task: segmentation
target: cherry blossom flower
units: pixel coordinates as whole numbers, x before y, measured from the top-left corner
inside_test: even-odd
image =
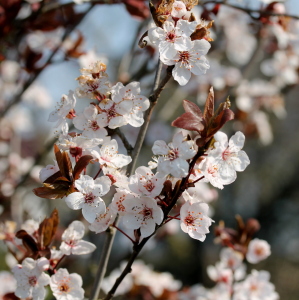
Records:
[[[165,179],[164,178],[160,178],[153,174],[149,168],[143,166],[136,169],[135,174],[130,177],[130,182],[129,187],[132,192],[143,196],[146,196],[154,198],[154,197],[159,195],[161,192],[163,188]]]
[[[59,300],[79,300],[84,299],[84,291],[82,287],[82,280],[81,276],[75,273],[69,274],[67,270],[68,269],[59,269],[55,274],[51,276],[50,286],[54,296]]]
[[[148,197],[132,198],[127,197],[123,202],[123,204],[127,213],[123,216],[122,220],[124,225],[129,229],[140,229],[141,234],[141,238],[149,237],[155,230],[156,224],[160,225],[163,219],[163,213],[162,209],[158,206],[156,201],[153,199]]]
[[[213,220],[208,217],[208,211],[209,207],[206,203],[198,202],[192,203],[188,200],[181,208],[180,212],[181,224],[181,229],[185,232],[189,234],[191,238],[197,239],[204,242],[207,233],[209,233],[209,227],[213,221]]]
[[[108,176],[111,181],[111,184],[114,185],[119,188],[124,188],[128,189],[128,177],[123,173],[119,170],[115,168],[107,166],[103,166],[102,170],[104,175]]]
[[[82,155],[86,155],[91,154],[92,149],[93,149],[97,146],[107,140],[93,138],[93,139],[88,138],[81,135],[76,134],[68,133],[68,126],[67,126],[59,137],[59,139],[57,144],[59,148],[65,151],[67,150],[69,151],[71,156],[77,158],[77,159],[81,157]]]
[[[102,177],[95,180],[91,177],[87,175],[81,175],[79,179],[75,181],[75,186],[79,192],[74,192],[67,196],[65,200],[67,205],[72,209],[77,210],[82,208],[82,213],[84,217],[88,222],[92,223],[95,219],[97,214],[105,213],[106,207],[105,202],[100,197],[107,194],[110,189],[111,183],[110,179],[106,176],[102,176]]]
[[[245,169],[250,163],[249,159],[246,153],[240,149],[244,147],[245,138],[244,134],[240,131],[233,135],[229,141],[226,134],[219,131],[214,136],[216,142],[214,145],[215,149],[214,149],[209,153],[209,157],[213,157],[218,165],[219,169],[218,170],[219,175],[224,184],[230,183],[234,181],[236,177],[236,171],[240,172],[245,170]]]
[[[177,51],[175,55],[171,58],[163,56],[160,58],[163,63],[167,65],[175,65],[174,69],[172,70],[172,74],[175,80],[182,86],[187,84],[191,77],[191,73],[196,75],[200,75],[205,74],[210,67],[209,63],[205,56],[209,50],[211,46],[209,42],[203,39],[199,40],[192,41],[191,46],[188,50],[181,51]]]
[[[25,258],[22,263],[22,265],[18,265],[12,269],[12,271],[17,281],[17,288],[15,292],[15,295],[21,298],[33,298],[33,300],[43,300],[46,294],[44,286],[48,285],[50,282],[50,276],[44,273],[43,271],[49,269],[49,261],[45,258],[41,258],[36,261],[31,258]]]
[[[192,48],[192,44],[190,36],[195,30],[197,22],[189,22],[185,20],[179,20],[175,27],[174,22],[166,21],[163,24],[163,28],[157,27],[151,28],[148,32],[148,36],[151,42],[158,45],[159,50],[161,59],[163,62],[162,58],[168,59],[172,59],[176,55],[177,51],[187,51]]]
[[[124,115],[125,121],[126,119],[126,124],[129,124],[134,127],[140,127],[144,121],[142,112],[148,109],[150,103],[148,99],[140,94],[140,82],[132,82],[125,86],[120,82],[111,88],[111,97],[114,103],[116,103],[115,108],[116,106],[120,110],[120,114]],[[116,128],[114,124],[112,127],[112,122],[110,119],[109,124],[109,128],[114,128]]]
[[[82,135],[92,139],[93,138],[102,139],[102,141],[107,134],[108,134],[106,129],[103,127],[107,126],[107,119],[106,115],[101,113],[99,115],[97,109],[94,105],[90,105],[90,106],[85,108],[83,113],[78,115],[78,116],[73,119],[74,126],[78,129],[83,131]]]
[[[115,168],[120,168],[124,166],[129,164],[132,160],[130,156],[127,156],[122,154],[118,154],[118,144],[116,140],[112,140],[108,142],[103,144],[99,151],[99,152],[93,150],[91,153],[98,160],[101,165],[109,166]]]
[[[233,280],[233,273],[231,269],[225,268],[223,264],[219,263],[218,263],[214,266],[208,266],[207,268],[207,272],[211,280],[215,281],[216,282],[221,282],[225,284],[231,285],[231,284]]]
[[[197,152],[193,149],[194,141],[186,141],[184,136],[182,132],[177,132],[173,138],[173,142],[167,145],[164,141],[160,140],[155,142],[152,148],[153,153],[156,155],[163,155],[159,158],[157,171],[159,172],[160,176],[165,176],[170,174],[177,178],[181,178],[187,176],[189,168],[189,163],[185,160],[191,159]]]
[[[62,236],[62,242],[60,246],[60,248],[61,252],[65,255],[69,255],[73,254],[76,255],[80,255],[87,254],[93,252],[96,248],[96,246],[90,242],[84,241],[82,239],[85,233],[85,227],[83,223],[79,221],[73,221],[69,226],[64,232]]]
[[[96,218],[93,223],[90,224],[89,229],[92,231],[96,233],[100,233],[105,231],[114,221],[116,217],[117,213],[110,207],[112,206],[108,206],[105,213],[101,214],[97,214]]]
[[[181,18],[187,20],[190,18],[191,12],[189,11],[187,11],[185,3],[182,1],[175,1],[172,6],[171,16],[174,18]]]
[[[56,127],[57,127],[64,123],[66,118],[72,118],[76,115],[74,110],[76,103],[76,99],[74,95],[74,92],[70,90],[68,95],[63,95],[59,104],[58,102],[56,108],[53,112],[50,113],[48,121],[51,122],[56,122],[55,128]]]
[[[252,270],[252,273],[242,282],[234,284],[234,289],[233,300],[253,300],[257,299],[262,300],[278,300],[279,298],[278,294],[275,292],[275,288],[273,284],[269,282],[270,276],[269,272],[265,271],[260,271]]]
[[[257,263],[267,258],[271,253],[270,246],[267,241],[259,239],[256,238],[256,239],[251,240],[248,246],[248,250],[246,256],[247,261],[253,264]]]
[[[110,91],[110,83],[108,80],[107,75],[108,74],[104,73],[99,77],[95,78],[91,76],[87,75],[83,75],[79,76],[76,80],[78,80],[80,87],[76,89],[76,93],[78,97],[83,98],[96,99],[101,100],[106,98],[106,94]]]

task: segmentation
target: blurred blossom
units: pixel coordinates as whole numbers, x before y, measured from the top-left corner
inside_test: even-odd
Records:
[[[48,108],[52,106],[52,99],[47,89],[41,85],[37,83],[34,83],[26,90],[22,97],[23,101],[30,104],[34,107],[36,107],[44,109]]]
[[[0,271],[0,298],[1,300],[5,299],[3,297],[5,294],[14,292],[16,288],[16,281],[14,277],[10,272],[6,271]]]
[[[6,82],[10,82],[15,83],[19,77],[21,68],[18,62],[10,60],[5,60],[1,62],[0,69],[1,75],[1,79]]]
[[[95,49],[91,49],[84,54],[79,57],[78,60],[79,64],[81,68],[85,68],[93,64],[94,62],[99,61],[100,61],[105,64],[108,64],[108,60],[106,56],[102,54],[98,54]]]
[[[273,134],[271,126],[269,122],[269,119],[267,115],[262,111],[255,111],[252,116],[252,120],[256,126],[257,131],[259,136],[260,141],[265,145],[269,145],[273,140]]]

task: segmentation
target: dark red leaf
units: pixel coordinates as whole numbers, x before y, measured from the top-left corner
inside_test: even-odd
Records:
[[[127,10],[132,16],[142,20],[148,18],[150,13],[149,8],[147,4],[147,1],[141,0],[123,0],[123,2],[125,5]]]
[[[211,136],[215,134],[218,130],[220,130],[225,123],[233,119],[234,118],[234,114],[230,109],[226,109],[222,111],[221,111],[219,115],[218,115],[214,118],[213,119],[209,125],[208,130],[207,136]]]
[[[44,183],[54,183],[57,178],[62,177],[62,175],[60,171],[58,171],[44,181]]]
[[[81,172],[86,168],[89,163],[93,158],[91,155],[84,155],[79,159],[74,168],[73,174],[74,180],[77,180],[80,176]]]
[[[22,240],[22,242],[24,246],[30,254],[31,253],[36,253],[38,251],[38,247],[37,244],[33,238],[24,230],[20,230],[16,233],[16,237]]]
[[[204,129],[202,113],[199,107],[195,104],[187,100],[184,100],[183,105],[186,112],[175,120],[173,121],[171,125],[180,128],[188,130],[200,132]]]
[[[39,197],[49,199],[55,199],[62,198],[68,194],[68,189],[64,188],[58,188],[44,187],[41,187],[33,189],[34,194]]]

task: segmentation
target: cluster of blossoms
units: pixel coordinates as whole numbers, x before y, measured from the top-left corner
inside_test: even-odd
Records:
[[[175,80],[181,85],[186,85],[191,77],[191,73],[198,75],[205,74],[207,70],[210,66],[205,56],[209,50],[211,46],[208,40],[210,40],[207,36],[207,29],[213,24],[211,23],[206,25],[204,21],[199,22],[195,21],[195,17],[191,12],[192,7],[188,6],[188,9],[183,1],[170,1],[170,4],[165,8],[162,0],[161,9],[159,6],[157,13],[160,19],[156,18],[156,25],[148,30],[148,37],[151,42],[158,47],[161,61],[166,65],[173,66],[172,74]],[[162,14],[165,18],[161,18]]]
[[[49,285],[56,299],[74,299],[79,300],[84,298],[84,291],[82,287],[83,282],[81,276],[75,273],[69,274],[68,270],[63,268],[57,269],[59,262],[66,256],[71,255],[81,255],[88,254],[94,251],[97,248],[92,243],[82,240],[85,232],[85,227],[83,223],[79,221],[73,221],[62,235],[62,242],[59,250],[52,249],[49,256],[49,259],[42,257],[35,259],[27,256],[22,262],[22,264],[18,264],[12,268],[12,271],[16,280],[15,285],[15,295],[20,298],[30,298],[40,300],[44,299],[46,295],[46,291],[45,287]],[[34,231],[31,237],[34,242],[38,242],[39,238],[34,239]]]

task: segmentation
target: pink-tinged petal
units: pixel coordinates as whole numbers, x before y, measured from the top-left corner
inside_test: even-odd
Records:
[[[82,208],[82,214],[85,219],[90,223],[94,222],[94,221],[96,218],[97,214],[102,214],[106,212],[106,206],[103,200],[102,201],[98,200],[94,200],[94,202],[89,204],[90,203],[85,203]]]
[[[165,142],[166,141],[159,140],[157,141],[155,141],[153,146],[152,148],[152,152],[156,155],[167,155],[169,150],[169,148]]]
[[[62,236],[62,240],[65,241],[77,240],[82,239],[85,233],[85,228],[84,224],[80,221],[73,221],[64,232]]]
[[[76,128],[80,130],[85,130],[83,129],[87,127],[87,119],[85,118],[83,114],[81,114],[79,115],[73,119],[73,123]]]
[[[191,69],[191,72],[196,75],[198,76],[199,75],[205,74],[206,72],[210,67],[208,60],[203,56],[202,57],[201,55],[200,60],[196,61]]]
[[[162,41],[159,45],[159,50],[161,58],[162,57],[164,57],[168,59],[172,59],[177,53],[177,49],[176,51],[174,43],[171,43],[166,41]]]
[[[163,56],[160,56],[160,60],[164,63],[163,64],[170,66],[170,65],[174,65],[178,59],[177,57],[179,56],[177,54],[176,56],[170,59]]]
[[[219,175],[221,179],[221,182],[225,185],[229,184],[235,181],[237,176],[236,172],[233,166],[227,163],[222,163],[220,168],[219,171]]]
[[[79,179],[75,181],[75,186],[80,192],[84,193],[91,188],[93,188],[94,182],[93,178],[88,175],[80,175],[80,177]]]
[[[207,41],[204,39],[200,39],[202,40],[195,40],[194,43],[193,49],[200,55],[206,55],[211,47],[211,44]]]
[[[164,214],[162,210],[156,203],[157,202],[153,202],[155,203],[154,207],[154,211],[153,214],[155,223],[159,225],[162,223],[164,216]]]
[[[113,100],[113,96],[116,94],[119,94],[121,89],[125,86],[120,82],[119,82],[116,84],[111,88],[112,98]]]
[[[132,82],[126,85],[125,87],[126,91],[127,91],[133,94],[139,94],[140,92],[140,83],[136,81],[135,81],[133,82]]]
[[[227,147],[228,143],[228,138],[226,134],[224,132],[218,131],[214,136],[214,138],[219,144],[225,148]]]
[[[176,32],[180,35],[187,37],[191,37],[190,36],[195,30],[197,25],[197,21],[189,22],[185,20],[179,20],[177,23],[176,28]]]
[[[155,230],[156,225],[154,220],[149,220],[145,223],[147,224],[142,225],[140,229],[141,233],[141,238],[144,238],[150,236]]]
[[[180,37],[178,38],[177,38],[175,43],[174,44],[174,48],[178,51],[188,51],[192,48],[193,44],[190,38],[191,37]]]
[[[31,295],[31,288],[28,284],[28,286],[29,287],[21,285],[23,286],[18,286],[15,292],[15,295],[20,298],[22,299],[29,298]]]
[[[247,154],[243,151],[242,150],[238,152],[238,156],[236,160],[234,160],[234,157],[231,158],[234,165],[235,170],[239,172],[241,172],[245,170],[246,168],[250,163],[250,161]]]
[[[83,113],[85,118],[90,120],[91,119],[95,119],[98,113],[98,112],[95,106],[93,105],[89,105],[89,106],[85,108]]]
[[[32,298],[35,300],[44,300],[46,293],[45,288],[43,287],[36,287],[32,289]]]
[[[185,160],[178,158],[171,162],[171,171],[170,173],[175,177],[180,178],[184,177],[188,175],[189,168],[189,164]]]
[[[127,114],[131,112],[133,108],[133,101],[131,100],[123,100],[122,102],[118,103],[115,107],[115,111],[119,114],[123,115]]]
[[[190,70],[186,69],[184,66],[177,62],[172,72],[174,79],[175,80],[182,86],[186,85],[190,79],[191,78],[191,74]]]
[[[99,178],[97,178],[94,182],[96,188],[98,184],[99,185],[101,186],[101,194],[97,195],[94,193],[96,196],[102,196],[108,193],[110,189],[111,185],[111,181],[108,176],[103,176]]]
[[[76,285],[78,288],[80,285],[80,288],[83,284],[82,277],[79,275],[75,273],[71,273],[73,274],[69,274],[69,277],[75,286]]]
[[[126,116],[126,118],[129,124],[134,127],[140,127],[144,122],[143,113],[141,112],[136,112],[138,113],[131,114]]]
[[[170,32],[170,31],[174,30],[175,27],[173,22],[167,21],[165,23],[164,21],[163,28],[166,32]]]
[[[173,141],[172,143],[174,148],[179,148],[184,140],[185,138],[184,133],[183,135],[182,131],[181,131],[177,133],[173,136]]]
[[[127,213],[122,217],[122,221],[124,226],[129,229],[136,229],[140,228],[142,219],[138,218],[137,218],[135,214]]]
[[[38,284],[42,286],[48,285],[50,282],[50,276],[47,274],[43,272],[43,274],[42,272],[38,279]]]
[[[92,139],[96,138],[102,140],[106,137],[108,133],[106,129],[104,128],[99,128],[96,130],[91,129],[93,128],[89,128],[85,130],[84,130],[82,134],[85,137]]]
[[[229,148],[231,152],[236,152],[240,151],[243,147],[245,142],[245,137],[243,133],[239,131],[238,131],[230,138],[229,143]]]
[[[95,245],[91,243],[86,241],[81,240],[76,243],[72,250],[72,254],[77,255],[82,255],[87,254],[93,252],[96,248],[96,246]]]
[[[115,128],[123,126],[128,124],[128,123],[125,117],[123,116],[119,116],[112,118],[109,122],[108,128],[109,127],[111,129],[115,129]]]
[[[117,168],[122,168],[124,166],[128,165],[132,160],[133,159],[129,156],[124,155],[122,154],[118,154],[116,158],[115,156],[111,161]]]
[[[153,27],[155,28],[150,28],[148,31],[148,37],[153,44],[155,44],[164,37],[165,33],[165,32],[162,28],[158,27]]]
[[[82,208],[84,203],[85,203],[85,199],[83,194],[79,192],[74,192],[66,197],[65,201],[68,207],[74,210],[78,210]]]
[[[72,247],[68,244],[66,242],[62,242],[60,246],[60,251],[65,255],[71,255],[72,251]]]
[[[105,127],[109,124],[108,123],[107,115],[103,113],[98,114],[95,118],[95,122],[96,121],[99,127]]]
[[[204,234],[199,233],[196,231],[190,230],[188,233],[190,237],[198,240],[202,242],[206,239],[206,235]]]

